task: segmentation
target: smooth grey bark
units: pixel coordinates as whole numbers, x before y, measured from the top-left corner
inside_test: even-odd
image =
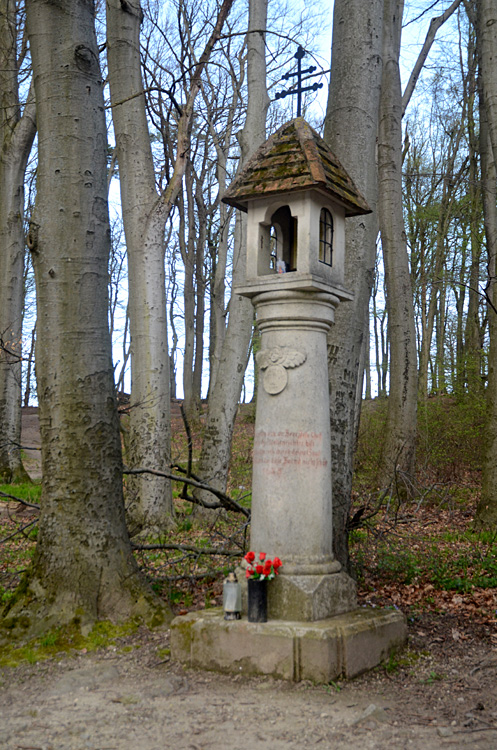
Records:
[[[381,74],[381,49],[383,0],[335,0],[333,24],[332,66],[324,137],[367,200],[373,211],[371,215],[348,219],[346,225],[345,286],[354,293],[354,301],[338,306],[329,338],[330,413],[331,422],[333,502],[333,553],[347,569],[348,563],[347,523],[350,511],[356,416],[356,393],[358,378],[363,378],[360,371],[361,351],[368,328],[369,300],[372,287],[376,250],[377,218],[375,213],[377,196],[376,144]]]
[[[468,50],[468,75],[465,84],[464,96],[467,101],[467,128],[469,152],[469,183],[468,187],[470,251],[471,255],[466,322],[463,326],[463,312],[464,288],[461,283],[460,299],[461,335],[461,347],[456,375],[457,390],[461,394],[466,388],[468,393],[481,395],[483,391],[482,366],[483,353],[481,325],[479,315],[481,299],[479,292],[479,282],[482,247],[480,232],[482,197],[481,186],[479,178],[479,125],[475,121],[474,111],[477,88],[477,68],[476,41],[474,37],[469,39]]]
[[[131,365],[131,391],[128,453],[126,459],[130,466],[167,471],[171,464],[170,383],[164,257],[164,237],[166,213],[157,193],[141,72],[140,47],[140,28],[142,13],[139,0],[122,3],[118,0],[107,0],[107,51],[112,111],[120,178],[121,199],[128,260],[129,314]],[[132,531],[154,531],[166,529],[173,512],[171,482],[165,478],[151,475],[143,475],[129,480],[128,524]]]
[[[209,348],[209,388],[208,395],[212,392],[220,363],[227,324],[227,312],[225,300],[227,263],[228,259],[230,219],[233,209],[219,200],[218,206],[219,214],[219,228],[216,234],[208,239],[211,258],[210,305]],[[245,67],[243,61],[246,48],[242,47],[237,56],[239,75],[235,75],[233,63],[231,63],[230,72],[232,94],[225,125],[221,132],[215,126],[214,118],[211,114],[213,85],[211,84],[208,91],[204,87],[202,92],[208,115],[209,132],[216,152],[216,178],[220,199],[226,190],[228,160],[237,109],[245,79]]]
[[[486,112],[488,132],[490,141],[493,160],[497,165],[497,6],[494,0],[478,0],[476,4],[477,26],[477,35],[480,52],[479,61],[481,71],[483,99]]]
[[[199,469],[199,474],[203,480],[218,489],[226,489],[234,424],[246,367],[251,338],[254,312],[251,301],[233,292],[229,304],[228,324],[222,347],[215,381],[210,392]],[[266,114],[269,103],[266,85],[265,33],[267,14],[267,0],[249,0],[249,18],[247,70],[248,104],[245,125],[238,137],[241,151],[240,165],[244,164],[249,157],[265,139]],[[233,287],[242,282],[245,276],[246,238],[246,215],[239,215],[236,222],[232,282]]]
[[[39,158],[36,205],[29,238],[34,260],[38,312],[37,367],[43,478],[38,538],[34,559],[26,578],[5,613],[4,624],[13,631],[34,633],[70,622],[85,625],[100,619],[117,620],[137,616],[151,617],[164,609],[141,578],[133,557],[124,519],[121,449],[108,324],[108,260],[110,245],[106,175],[107,142],[102,80],[94,25],[93,4],[85,0],[27,0],[27,25],[34,72],[39,140]]]
[[[481,496],[475,515],[475,528],[480,529],[497,529],[497,322],[497,130],[497,9],[494,4],[485,0],[481,0],[476,4],[477,32],[477,44],[480,74],[479,86],[480,106],[480,147],[485,233],[488,261],[488,272],[487,293],[489,330],[488,379],[486,394],[485,450],[483,463]]]
[[[414,475],[417,411],[417,358],[413,295],[403,217],[402,196],[402,116],[408,104],[420,72],[432,46],[437,31],[459,6],[462,0],[455,0],[443,14],[432,20],[424,43],[403,96],[401,90],[399,61],[404,1],[400,0],[384,0],[383,69],[381,91],[378,148],[379,194],[379,215],[385,275],[390,346],[390,382],[385,441],[383,446],[379,477],[381,485],[389,485],[396,479]],[[411,478],[406,481],[411,486]]]
[[[130,453],[136,468],[157,468],[156,462],[170,462],[169,436],[170,432],[170,394],[163,256],[159,264],[158,237],[163,237],[164,227],[181,188],[189,157],[194,103],[200,89],[202,75],[234,0],[224,0],[220,8],[211,34],[190,78],[190,85],[177,127],[177,153],[172,176],[163,194],[157,197],[154,187],[150,147],[145,147],[143,139],[148,137],[139,55],[139,30],[141,10],[138,0],[126,3],[109,0],[108,5],[108,50],[112,100],[116,133],[120,135],[119,157],[126,165],[125,180],[121,174],[123,204],[135,210],[135,221],[130,228],[131,236],[136,232],[130,257],[133,267],[129,269],[130,299],[129,306],[132,358],[132,378],[135,382],[131,413],[136,413],[137,424],[130,432]],[[130,518],[137,530],[149,527],[161,528],[172,508],[170,486],[162,481],[161,492],[143,496],[139,494],[130,509]],[[147,415],[147,408],[155,410],[151,418]],[[137,406],[146,417],[141,421]],[[153,484],[152,475],[146,481]],[[151,202],[146,205],[147,195]]]
[[[21,398],[22,314],[24,299],[24,268],[25,246],[23,221],[24,211],[24,177],[27,163],[36,131],[34,92],[32,87],[21,117],[22,108],[19,97],[19,60],[17,51],[16,0],[0,0],[0,482],[25,481],[29,478],[23,469],[20,449],[21,437]]]
[[[384,0],[383,60],[378,137],[378,210],[384,266],[390,346],[390,372],[387,417],[379,474],[381,486],[389,486],[396,482],[399,489],[406,489],[402,477],[408,474],[410,487],[415,464],[417,398],[417,358],[413,295],[407,250],[402,201],[402,101],[399,60],[403,10],[403,0]]]
[[[199,175],[190,161],[185,172],[185,190],[186,206],[183,196],[179,196],[180,215],[179,220],[179,245],[184,267],[184,289],[183,296],[185,344],[183,367],[183,391],[184,395],[183,406],[184,412],[190,425],[198,423],[201,409],[201,387],[203,356],[203,343],[205,296],[205,284],[203,276],[204,260],[204,252],[207,236],[207,218],[202,193],[205,177],[205,153],[204,164]]]

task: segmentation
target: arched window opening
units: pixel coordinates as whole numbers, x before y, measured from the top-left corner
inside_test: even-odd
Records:
[[[270,244],[271,250],[271,268],[275,270],[279,273],[292,271],[296,271],[297,255],[297,219],[292,216],[288,206],[283,206],[274,213],[271,218]]]
[[[333,254],[333,234],[334,230],[333,225],[333,218],[330,211],[322,207],[320,215],[320,226],[319,249],[319,260],[327,265],[332,266]]]
[[[270,228],[270,271],[276,272],[277,268],[277,264],[278,254],[282,255],[281,254],[281,237],[278,237],[278,228],[273,224]]]

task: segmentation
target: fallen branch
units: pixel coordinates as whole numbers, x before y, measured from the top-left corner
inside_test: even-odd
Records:
[[[2,539],[0,539],[0,544],[2,544],[8,541],[13,538],[19,534],[21,534],[27,529],[38,522],[38,519],[36,518],[14,532],[8,536]]]
[[[40,510],[40,505],[33,503],[31,503],[23,499],[13,495],[0,491],[0,497],[13,500],[18,502],[22,504],[27,507],[30,507],[35,509]]]
[[[131,475],[150,474],[162,477],[198,488],[211,493],[218,498],[219,503],[208,503],[189,496],[183,498],[207,508],[222,508],[240,513],[250,519],[250,510],[242,506],[222,491],[215,488],[200,480],[189,477],[180,477],[169,472],[165,472],[152,469],[145,468],[125,469],[122,472],[127,475]]]
[[[133,550],[143,551],[160,550],[176,550],[184,552],[191,552],[198,555],[214,555],[234,557],[242,555],[242,550],[227,550],[219,549],[214,547],[198,548],[191,545],[175,544],[156,544],[144,545],[132,544]]]

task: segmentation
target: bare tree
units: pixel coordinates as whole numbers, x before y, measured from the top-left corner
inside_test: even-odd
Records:
[[[219,357],[216,378],[210,391],[208,409],[205,420],[205,430],[200,462],[199,473],[206,482],[220,489],[225,489],[230,458],[232,434],[246,367],[252,332],[253,308],[250,300],[236,294],[236,285],[244,279],[245,273],[244,265],[246,236],[245,217],[238,215],[235,233],[232,282],[234,289],[230,300],[228,324]],[[247,84],[248,90],[247,113],[244,127],[239,135],[241,166],[265,139],[266,114],[269,103],[266,86],[265,32],[267,13],[267,0],[251,0],[249,7],[249,26],[247,38]]]
[[[126,529],[123,506],[121,449],[108,324],[108,285],[109,225],[107,201],[106,162],[107,143],[102,80],[94,24],[93,5],[85,0],[27,0],[27,26],[33,65],[39,135],[39,161],[36,205],[28,241],[33,254],[37,291],[38,321],[37,367],[43,478],[38,540],[32,565],[16,596],[9,603],[3,619],[11,632],[35,633],[70,622],[86,626],[98,619],[116,620],[133,616],[151,617],[167,614],[163,604],[157,600],[140,577]]]
[[[24,29],[18,18],[15,0],[0,0],[0,198],[0,480],[6,482],[27,480],[22,464],[20,447],[21,439],[21,369],[22,347],[22,314],[24,298],[24,264],[25,248],[23,218],[24,214],[24,180],[27,163],[36,131],[34,89],[30,90],[27,102],[23,108],[19,92],[21,69],[26,51],[26,45],[18,36]]]
[[[121,200],[128,261],[129,316],[131,341],[131,391],[129,440],[127,460],[133,465],[164,471],[170,466],[170,393],[164,258],[164,233],[166,217],[163,204],[156,191],[154,165],[151,149],[141,71],[140,48],[140,28],[142,12],[139,2],[121,3],[117,0],[107,2],[107,50],[112,111],[120,178]],[[161,476],[148,475],[133,479],[128,488],[131,498],[128,508],[131,530],[166,528],[172,513],[172,495],[170,482]]]
[[[480,74],[480,145],[486,243],[487,247],[488,269],[487,297],[489,310],[489,328],[490,342],[488,359],[487,414],[485,429],[485,452],[482,477],[482,491],[475,518],[476,528],[497,528],[497,327],[497,175],[497,69],[494,64],[497,57],[497,10],[491,0],[481,0],[476,4],[476,24]]]
[[[376,209],[377,192],[376,145],[381,74],[381,51],[383,0],[335,0],[333,25],[332,66],[324,135],[326,140],[365,197],[372,209]],[[354,445],[358,411],[357,384],[363,373],[359,373],[362,346],[370,345],[366,337],[369,300],[372,286],[376,251],[377,217],[373,214],[347,220],[346,241],[345,286],[354,293],[354,301],[338,307],[329,339],[329,363],[332,451],[334,555],[343,565],[348,566],[348,552],[346,527],[350,509]]]
[[[404,225],[402,199],[402,103],[399,62],[403,7],[403,0],[384,0],[383,53],[383,68],[381,88],[378,143],[379,198],[378,207],[385,276],[390,346],[390,382],[386,430],[379,473],[381,485],[388,485],[394,480],[399,469],[410,476],[414,473],[416,433],[417,390],[417,360],[413,297]]]
[[[131,339],[132,383],[130,419],[130,459],[135,466],[156,468],[170,464],[170,385],[164,269],[164,228],[182,186],[190,155],[195,100],[200,90],[202,75],[234,0],[224,0],[203,51],[190,72],[185,100],[177,124],[176,153],[173,170],[166,187],[159,196],[156,189],[140,63],[140,25],[143,14],[138,0],[125,4],[112,0],[107,5],[108,54],[111,97],[117,144],[125,230],[128,249],[129,309]],[[135,494],[129,512],[132,525],[138,529],[164,528],[172,512],[171,484],[161,476],[147,475],[136,480]]]

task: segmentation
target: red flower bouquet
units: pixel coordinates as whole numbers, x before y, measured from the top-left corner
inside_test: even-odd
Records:
[[[244,557],[247,564],[246,571],[246,578],[253,580],[271,580],[277,575],[282,563],[280,559],[276,557],[272,560],[266,558],[266,553],[262,552],[259,555],[258,561],[256,563],[256,556],[254,552],[250,550]]]

